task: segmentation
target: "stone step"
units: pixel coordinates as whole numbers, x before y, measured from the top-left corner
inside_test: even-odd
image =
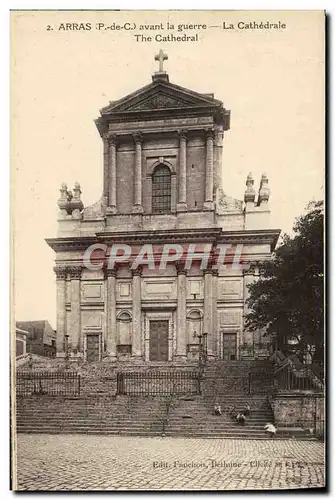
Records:
[[[38,426],[59,426],[76,425],[81,424],[89,426],[94,426],[99,425],[120,427],[125,426],[129,427],[154,425],[159,424],[166,420],[162,418],[157,420],[142,420],[138,421],[126,420],[112,421],[104,420],[92,420],[82,419],[64,420],[60,420],[44,419],[38,422]],[[17,425],[20,426],[30,425],[37,426],[36,422],[32,419],[30,420],[21,420],[17,421]]]
[[[106,435],[115,435],[134,436],[153,437],[160,436],[162,432],[153,431],[151,432],[147,430],[143,431],[135,431],[127,430],[123,431],[117,430],[96,429],[76,428],[78,429],[66,429],[60,430],[52,428],[44,429],[42,430],[34,428],[29,428],[31,429],[18,430],[18,433],[37,434],[69,434]]]
[[[123,432],[130,431],[152,431],[161,432],[163,428],[163,424],[157,425],[150,425],[146,426],[142,425],[136,426],[118,426],[95,424],[97,425],[85,425],[85,423],[79,423],[71,425],[58,426],[46,425],[39,425],[38,427],[32,423],[29,425],[21,426],[17,426],[18,432],[22,429],[26,430],[33,429],[38,429],[42,432],[48,429],[52,429],[62,431],[66,430],[67,431],[72,429],[73,430],[78,428],[83,429],[88,429],[95,430],[99,429],[106,430],[110,430]]]
[[[220,438],[225,439],[232,439],[255,440],[269,440],[268,436],[264,435],[257,435],[247,436],[244,434],[231,434],[223,433],[217,436],[213,436],[211,433],[205,434],[196,434],[192,433],[183,435],[184,434],[180,434],[176,435],[167,433],[160,434],[154,433],[143,433],[133,432],[135,433],[128,432],[125,434],[121,434],[118,432],[115,433],[108,431],[103,430],[99,431],[94,431],[80,430],[65,432],[60,432],[56,430],[52,429],[42,432],[39,430],[34,429],[27,431],[20,431],[20,433],[35,434],[76,434],[99,435],[124,435],[131,436],[154,437],[162,437],[163,440],[165,435],[165,437],[186,438],[191,438],[216,439]],[[287,437],[275,436],[277,437],[271,438],[271,440],[287,440]],[[300,437],[299,440],[315,441],[315,438],[304,437]]]

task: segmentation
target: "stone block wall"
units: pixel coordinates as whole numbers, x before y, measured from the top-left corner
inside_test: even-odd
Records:
[[[298,427],[308,429],[313,429],[313,433],[317,435],[322,435],[324,426],[325,415],[324,400],[324,395],[317,393],[279,393],[272,399],[271,404],[273,410],[276,427]]]

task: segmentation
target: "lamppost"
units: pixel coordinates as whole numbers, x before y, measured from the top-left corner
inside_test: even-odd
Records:
[[[203,343],[204,359],[205,363],[207,360],[207,351],[208,345],[207,341],[208,337],[208,333],[205,333],[204,331],[203,336]]]
[[[202,334],[198,334],[197,336],[199,341],[199,363],[200,367],[202,365],[203,357],[203,341],[202,343],[203,336]]]
[[[65,359],[65,367],[68,368],[69,368],[69,335],[67,334],[65,335],[64,336],[64,341]]]

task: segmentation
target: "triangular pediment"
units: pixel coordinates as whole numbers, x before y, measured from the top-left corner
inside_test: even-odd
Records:
[[[100,111],[102,115],[107,115],[117,113],[127,113],[129,112],[161,110],[170,109],[204,107],[221,107],[222,103],[209,95],[200,94],[185,88],[166,82],[155,82],[135,92],[126,96],[120,100],[112,102]]]
[[[162,92],[157,92],[156,94],[152,95],[148,98],[132,105],[126,107],[126,111],[137,111],[159,109],[174,108],[189,107],[193,104],[175,96],[169,96]]]

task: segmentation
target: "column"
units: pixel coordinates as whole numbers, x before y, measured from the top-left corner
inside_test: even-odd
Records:
[[[222,187],[222,175],[221,171],[222,165],[222,160],[223,138],[223,130],[218,130],[216,135],[214,139],[214,172],[213,179],[214,195],[216,195],[217,190]]]
[[[67,271],[65,266],[60,267],[55,267],[54,271],[56,275],[56,304],[57,312],[56,310],[57,317],[56,324],[57,322],[56,339],[56,350],[57,356],[64,355],[64,337],[66,333],[66,281]]]
[[[116,213],[117,209],[116,208],[116,155],[117,139],[116,135],[112,135],[109,139],[109,151],[108,155],[109,159],[109,170],[108,168],[109,173],[108,182],[109,182],[108,195],[108,206],[107,213]]]
[[[205,193],[205,197],[204,210],[213,210],[213,181],[214,177],[213,154],[214,131],[209,129],[206,133],[206,170]]]
[[[212,344],[213,356],[219,359],[220,355],[219,351],[218,334],[218,319],[217,302],[218,280],[218,270],[213,268],[212,273],[212,319],[212,331],[213,339]]]
[[[73,266],[68,268],[71,281],[71,298],[70,333],[71,337],[69,340],[69,346],[73,354],[83,353],[83,345],[81,333],[81,324],[80,291],[81,267],[77,266]]]
[[[243,314],[246,315],[249,311],[247,304],[247,300],[250,294],[247,286],[255,281],[255,265],[252,263],[248,269],[243,270],[243,291],[244,309]],[[253,350],[254,340],[254,333],[246,330],[243,324],[243,331],[241,335],[240,344],[245,346],[245,347]]]
[[[108,206],[109,192],[109,145],[108,134],[104,132],[103,137],[103,152],[104,160],[103,164],[104,164],[103,186],[103,195],[106,199]]]
[[[116,345],[117,341],[116,337],[117,333],[116,318],[116,269],[105,269],[105,275],[107,282],[105,302],[106,326],[106,348],[108,357],[112,358],[116,358]]]
[[[187,179],[186,165],[187,153],[187,131],[181,131],[179,135],[179,173],[178,177],[179,183],[178,198],[177,211],[186,211],[187,209],[186,187]]]
[[[176,357],[180,359],[186,359],[186,337],[187,333],[186,329],[186,304],[187,284],[187,280],[186,276],[187,272],[183,266],[176,266],[177,272],[177,320]]]
[[[137,213],[139,212],[143,212],[142,201],[142,135],[138,133],[133,136],[135,144],[135,153],[134,176],[134,201],[133,212]]]
[[[204,320],[203,333],[207,333],[207,353],[209,357],[213,356],[215,348],[213,340],[213,273],[212,269],[205,269],[204,272]]]
[[[141,277],[142,271],[141,267],[137,267],[139,268],[132,270],[132,328],[132,357],[142,357],[141,346]]]

